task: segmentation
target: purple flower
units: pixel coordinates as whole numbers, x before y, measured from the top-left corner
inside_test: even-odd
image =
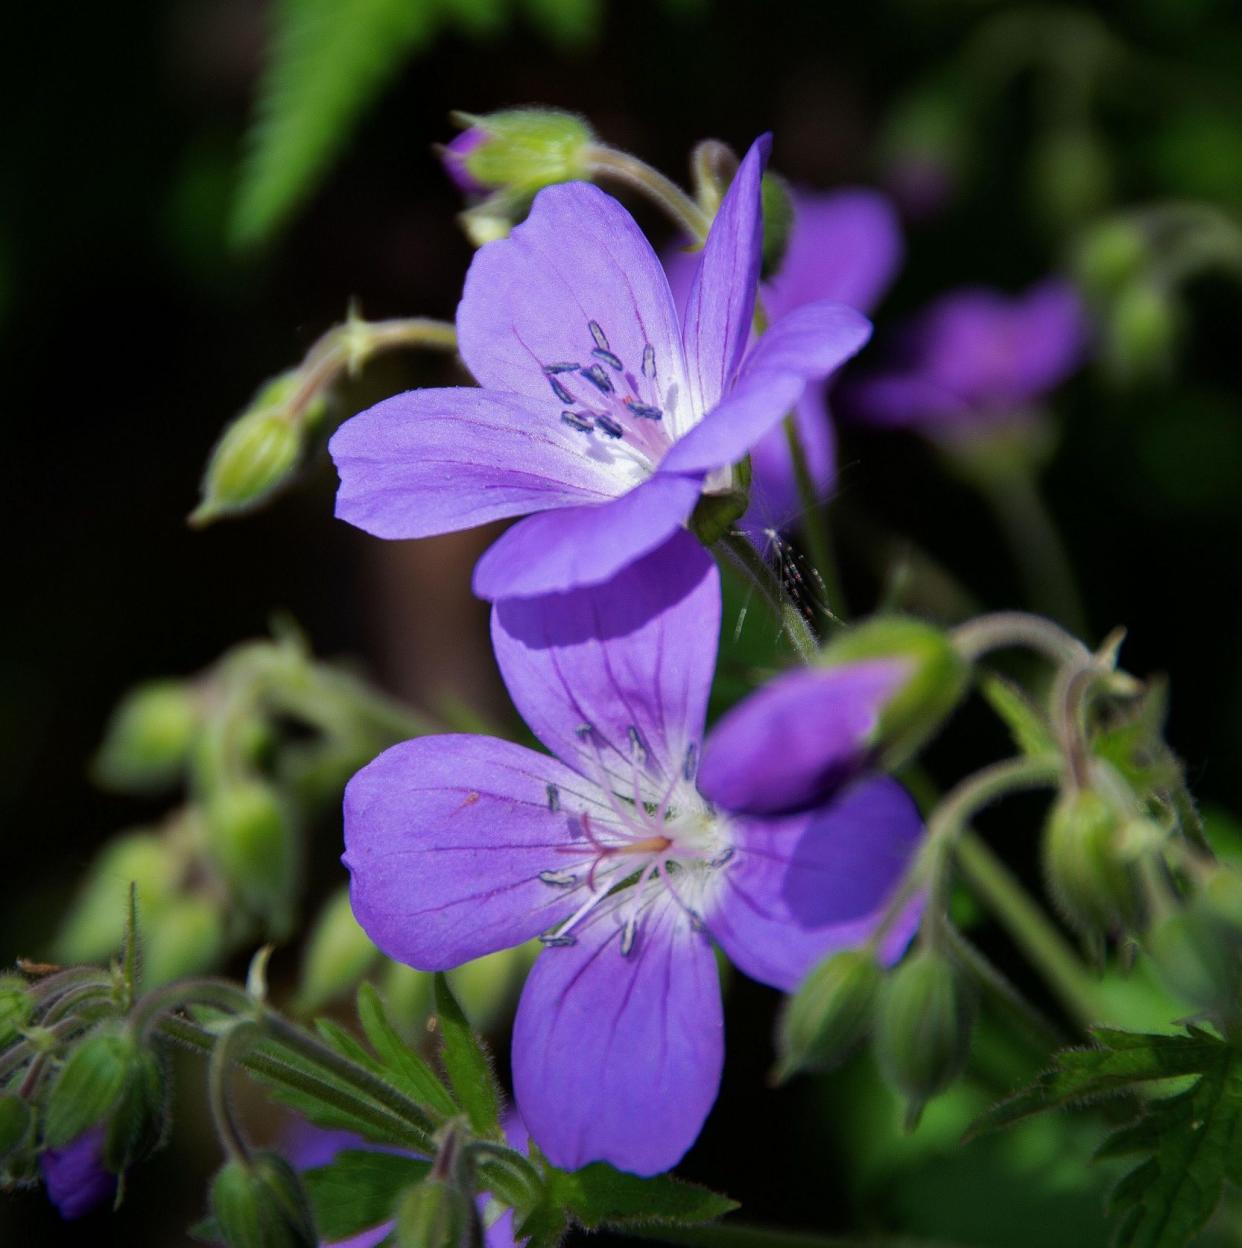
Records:
[[[471,126],[456,136],[438,151],[444,167],[452,182],[464,193],[472,195],[485,193],[488,189],[471,174],[466,163],[467,157],[488,139],[486,133],[481,127]]]
[[[867,314],[885,294],[900,265],[904,249],[899,220],[888,198],[868,189],[848,189],[825,194],[796,189],[792,193],[794,221],[785,257],[778,274],[761,288],[760,296],[769,315],[775,320],[818,300],[836,300]],[[802,508],[784,428],[778,424],[751,448],[752,481],[751,504],[743,523],[752,534],[787,526]],[[808,386],[796,405],[795,416],[813,483],[821,497],[827,497],[836,475],[835,443],[827,401],[830,379]],[[684,308],[692,284],[697,256],[677,250],[665,253],[664,262],[678,308]]]
[[[534,599],[510,598],[492,608],[492,643],[509,693],[531,729],[555,758],[492,737],[428,736],[391,748],[350,780],[345,797],[345,838],[353,907],[360,924],[386,954],[422,969],[443,969],[540,935],[544,944],[520,1000],[512,1043],[516,1101],[535,1140],[555,1164],[571,1169],[600,1159],[642,1175],[666,1170],[693,1144],[716,1096],[723,1058],[722,1013],[713,938],[747,975],[789,991],[826,952],[859,943],[872,932],[920,837],[921,825],[910,798],[890,779],[863,779],[814,809],[776,816],[735,813],[696,785],[702,754],[718,777],[771,767],[782,742],[702,737],[721,615],[718,571],[700,544],[683,532],[602,586]],[[804,755],[818,739],[828,760],[845,757],[842,741],[864,741],[882,693],[866,681],[861,689],[840,685],[838,700],[813,699],[819,718],[786,724]],[[895,958],[913,931],[913,910],[888,933],[882,953]]]
[[[688,520],[702,489],[728,489],[730,469],[797,402],[807,384],[827,376],[866,342],[871,329],[864,316],[837,302],[815,302],[798,307],[750,345],[761,241],[760,180],[769,142],[761,138],[747,155],[711,229],[680,319],[659,260],[629,214],[610,196],[583,182],[549,187],[538,193],[527,221],[506,238],[481,247],[470,267],[457,317],[459,350],[481,388],[424,389],[396,396],[347,421],[329,443],[341,478],[336,514],[379,537],[411,538],[471,527],[499,518],[535,512],[501,537],[475,567],[474,591],[486,599],[534,595],[599,583],[663,543]]]
[[[63,1219],[70,1220],[80,1218],[113,1199],[117,1189],[117,1177],[105,1168],[103,1157],[105,1128],[99,1125],[89,1129],[61,1148],[47,1148],[40,1155],[39,1161],[47,1194]]]
[[[1083,363],[1088,343],[1087,319],[1081,302],[1070,283],[1052,278],[1015,297],[976,287],[947,294],[926,308],[895,341],[888,368],[852,385],[848,395],[851,411],[872,423],[917,427],[931,433],[960,434],[1022,419],[1029,407],[1071,375]]]

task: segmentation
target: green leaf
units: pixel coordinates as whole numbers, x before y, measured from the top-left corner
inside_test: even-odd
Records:
[[[385,1074],[382,1064],[356,1038],[340,1025],[333,1021],[325,1018],[315,1019],[315,1027],[323,1039],[344,1056],[378,1075]]]
[[[399,1154],[362,1150],[346,1150],[339,1153],[330,1164],[308,1170],[302,1176],[311,1202],[320,1238],[327,1243],[345,1239],[391,1219],[399,1194],[406,1188],[422,1180],[431,1167],[429,1162]]]
[[[996,713],[1006,724],[1017,747],[1024,753],[1031,756],[1044,756],[1056,752],[1057,744],[1045,715],[1023,690],[1013,682],[995,673],[985,673],[979,681],[980,691]]]
[[[457,1104],[429,1065],[405,1043],[387,1018],[382,1001],[373,985],[364,982],[359,989],[357,999],[359,1019],[369,1041],[384,1066],[387,1077],[415,1101],[442,1117],[453,1116],[458,1110]]]
[[[442,972],[437,972],[434,982],[435,1007],[442,1040],[441,1060],[457,1099],[465,1110],[472,1127],[480,1133],[498,1139],[502,1138],[500,1123],[500,1094],[486,1050],[472,1031]]]
[[[1104,1028],[1091,1029],[1098,1046],[1090,1049],[1067,1049],[1057,1053],[1054,1066],[1039,1076],[1035,1083],[977,1117],[967,1133],[967,1139],[1010,1125],[1030,1115],[1071,1103],[1081,1103],[1124,1094],[1143,1083],[1200,1073],[1216,1064],[1225,1045],[1207,1032],[1195,1030],[1186,1035],[1149,1035]]]
[[[279,0],[274,7],[269,59],[260,82],[258,101],[233,213],[232,232],[237,243],[253,244],[270,237],[311,190],[362,113],[413,50],[430,39],[438,22],[438,0]]]
[[[645,1223],[695,1225],[712,1221],[737,1208],[737,1202],[706,1188],[664,1175],[647,1178],[621,1172],[604,1163],[595,1163],[572,1173],[549,1167],[549,1197],[587,1229]]]

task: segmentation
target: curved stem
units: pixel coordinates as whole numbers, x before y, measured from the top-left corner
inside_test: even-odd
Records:
[[[812,662],[818,648],[818,642],[808,623],[800,611],[789,599],[775,574],[750,542],[743,534],[734,531],[725,535],[719,543],[768,601],[803,663]]]
[[[594,145],[585,153],[589,173],[604,179],[621,183],[640,192],[658,207],[695,242],[701,243],[706,239],[712,220],[689,195],[663,174],[631,154],[603,145]]]
[[[258,1033],[257,1025],[250,1019],[242,1019],[235,1022],[221,1034],[212,1051],[208,1069],[208,1098],[217,1134],[231,1159],[249,1161],[250,1152],[237,1124],[232,1108],[228,1085],[228,1076],[232,1067],[245,1053],[253,1043]]]
[[[951,640],[963,659],[972,664],[991,651],[1011,647],[1022,647],[1040,652],[1055,664],[1080,663],[1091,660],[1091,653],[1085,645],[1056,623],[1041,616],[1019,611],[1006,611],[979,616],[956,627],[951,634]]]

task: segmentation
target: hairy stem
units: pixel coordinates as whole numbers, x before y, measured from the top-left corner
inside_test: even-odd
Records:
[[[826,599],[829,618],[843,623],[847,612],[846,603],[832,544],[825,507],[818,497],[810,472],[805,450],[794,413],[789,413],[784,417],[784,429],[793,466],[801,507],[802,531],[812,563],[821,582]]]
[[[802,661],[807,664],[812,661],[818,649],[818,642],[806,619],[787,595],[777,576],[745,536],[737,532],[729,532],[719,543],[769,602]]]
[[[706,239],[712,220],[693,198],[663,174],[631,154],[603,145],[594,145],[587,151],[586,158],[590,173],[604,180],[620,183],[642,193],[662,211],[695,242],[701,243]]]

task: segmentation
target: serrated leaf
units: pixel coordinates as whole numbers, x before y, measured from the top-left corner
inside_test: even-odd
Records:
[[[1017,748],[1029,756],[1041,756],[1056,752],[1057,744],[1045,715],[1020,687],[1004,677],[994,673],[985,673],[979,681],[980,691],[996,713],[1006,724]]]
[[[415,48],[431,39],[438,17],[438,0],[280,0],[274,7],[270,51],[260,84],[249,145],[234,206],[232,232],[237,243],[252,244],[268,238],[312,188],[362,112]]]
[[[428,1161],[396,1153],[352,1149],[342,1151],[327,1165],[305,1171],[302,1176],[313,1208],[317,1230],[325,1244],[342,1240],[391,1220],[400,1193],[406,1188],[422,1180],[430,1168]]]
[[[465,1111],[472,1126],[479,1133],[499,1139],[503,1138],[500,1123],[500,1094],[486,1050],[471,1029],[442,972],[437,972],[434,981],[434,995],[438,1026],[442,1039],[441,1060],[457,1100]]]
[[[605,1163],[595,1163],[571,1173],[549,1168],[549,1195],[587,1229],[648,1223],[690,1226],[712,1221],[737,1208],[737,1203],[709,1189],[664,1175],[646,1178],[619,1171]]]
[[[1091,1031],[1098,1047],[1061,1050],[1056,1056],[1054,1065],[1031,1085],[985,1112],[969,1127],[967,1138],[1005,1127],[1031,1115],[1071,1103],[1086,1102],[1123,1094],[1140,1084],[1204,1072],[1218,1062],[1225,1045],[1205,1031],[1192,1035],[1148,1035],[1097,1027]]]
[[[357,999],[359,1019],[369,1042],[385,1068],[386,1075],[415,1101],[442,1117],[453,1116],[459,1107],[430,1066],[404,1042],[390,1022],[378,993],[373,985],[365,983],[359,989]]]

